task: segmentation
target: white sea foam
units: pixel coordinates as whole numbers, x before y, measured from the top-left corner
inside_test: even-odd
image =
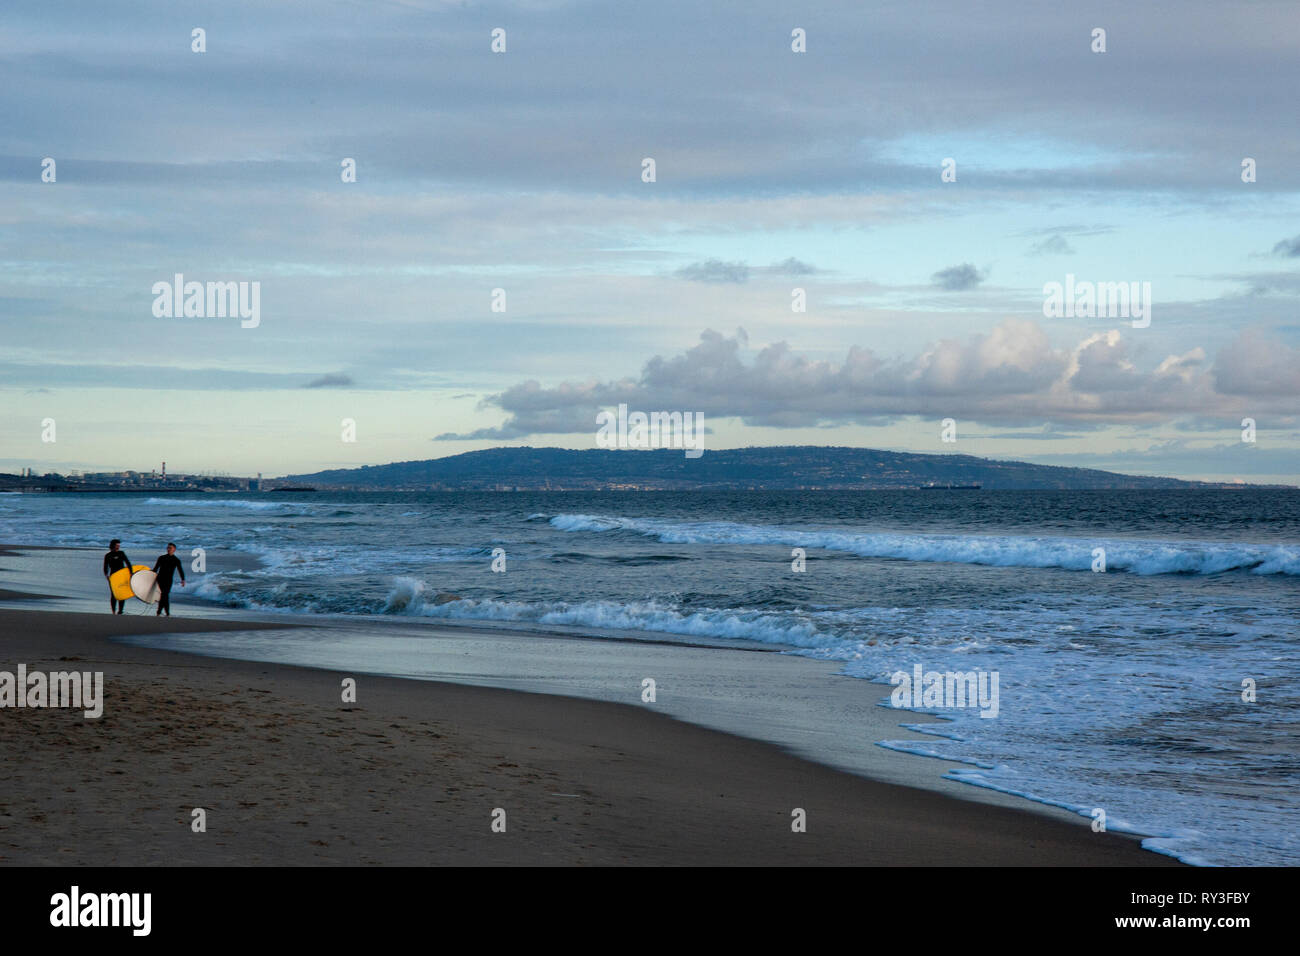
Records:
[[[282,509],[286,503],[277,501],[268,502],[237,499],[203,499],[156,497],[150,497],[142,503],[146,505],[161,505],[193,507],[222,507],[258,511],[267,511],[275,509]]]
[[[821,646],[836,641],[833,637],[819,633],[808,623],[781,620],[758,610],[704,608],[687,613],[657,601],[626,602],[600,601],[547,601],[531,602],[488,599],[463,599],[440,604],[427,603],[428,589],[422,581],[408,577],[398,577],[385,601],[383,612],[405,614],[433,618],[531,623],[549,626],[562,625],[582,628],[679,634],[689,636],[746,640],[795,646]]]
[[[227,545],[232,550],[257,555],[262,565],[261,573],[298,577],[327,573],[333,576],[346,575],[386,574],[424,564],[451,563],[481,558],[491,552],[484,548],[442,547],[413,548],[404,550],[379,547],[355,546],[344,549],[326,545],[288,547],[278,544],[272,545],[254,541],[237,541]]]
[[[402,576],[395,579],[394,585],[387,598],[382,613],[404,613],[413,605],[422,605],[425,588],[424,583],[417,578]]]
[[[631,532],[651,537],[665,543],[774,545],[825,549],[866,557],[1010,567],[1051,568],[1091,572],[1095,548],[1105,548],[1106,570],[1151,575],[1178,573],[1210,574],[1246,569],[1258,574],[1300,575],[1300,547],[1203,542],[1152,541],[1106,538],[1087,539],[1058,537],[849,532],[810,528],[804,529],[722,522],[674,521],[565,513],[551,518],[551,526],[565,532]]]

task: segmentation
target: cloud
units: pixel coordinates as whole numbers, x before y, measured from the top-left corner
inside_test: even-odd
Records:
[[[1029,250],[1027,254],[1032,256],[1043,255],[1061,255],[1074,254],[1075,250],[1061,234],[1056,233],[1034,244]]]
[[[1041,430],[1033,431],[1019,431],[988,433],[971,436],[984,439],[1017,440],[1046,440],[1051,441],[1079,439],[1086,433],[1078,430],[1072,431],[1055,430],[1045,427]]]
[[[675,274],[679,277],[693,281],[716,283],[744,283],[748,281],[750,270],[745,262],[726,262],[712,258],[701,262],[697,262],[678,269]]]
[[[975,288],[986,276],[978,271],[972,264],[965,263],[960,265],[947,268],[934,273],[932,277],[934,284],[947,291],[964,291]]]
[[[1300,257],[1300,235],[1293,238],[1282,240],[1276,243],[1272,250],[1273,254],[1289,258],[1293,258]]]
[[[1063,236],[1088,237],[1110,234],[1115,232],[1115,226],[1103,224],[1089,224],[1073,223],[1023,231],[1017,234],[1022,237],[1049,237],[1056,234]]]
[[[1225,274],[1207,273],[1200,277],[1204,279],[1218,280],[1242,283],[1245,287],[1243,295],[1251,296],[1276,295],[1294,296],[1300,294],[1300,273],[1289,271],[1281,272],[1230,273]]]
[[[774,275],[791,276],[801,276],[817,274],[818,270],[812,265],[804,262],[794,257],[790,257],[781,262],[774,264],[765,271]]]
[[[52,384],[61,391],[71,389],[120,388],[173,390],[189,392],[204,390],[235,391],[245,389],[269,389],[292,388],[300,385],[301,375],[288,372],[265,372],[231,368],[222,368],[66,363],[24,363],[0,361],[0,380],[8,386],[26,386],[35,393],[49,391]]]
[[[641,186],[621,157],[642,157],[648,130],[662,147],[661,176],[670,189],[747,193],[775,188],[805,192],[909,183],[929,163],[907,151],[907,164],[863,156],[862,142],[890,144],[910,135],[983,131],[995,146],[1013,145],[1014,131],[1031,130],[1054,149],[1027,165],[1016,148],[995,150],[980,185],[1011,190],[1027,186],[1057,195],[1060,168],[1070,168],[1077,186],[1207,188],[1219,182],[1218,144],[1246,139],[1286,169],[1295,155],[1293,127],[1283,121],[1297,74],[1286,4],[1252,4],[1250,30],[1240,30],[1232,7],[1210,0],[1184,0],[1177,31],[1158,8],[1132,8],[1123,29],[1143,57],[1115,63],[1102,78],[1087,72],[1085,53],[1063,40],[1075,26],[1070,9],[1051,5],[946,3],[920,14],[909,5],[813,5],[835,13],[823,37],[816,84],[777,68],[753,70],[755,51],[743,43],[716,45],[707,29],[681,30],[699,4],[666,0],[628,32],[616,8],[574,3],[506,5],[526,42],[514,55],[540,57],[524,71],[500,71],[464,85],[482,63],[479,4],[438,2],[432,19],[412,0],[371,4],[362,23],[343,4],[301,23],[297,4],[242,4],[242,17],[222,26],[225,73],[219,82],[179,61],[156,58],[171,37],[157,1],[118,11],[98,4],[52,5],[34,0],[9,0],[5,7],[24,42],[15,48],[64,81],[44,88],[19,82],[32,63],[10,55],[0,91],[6,114],[23,117],[12,152],[25,166],[38,143],[73,142],[71,127],[123,166],[112,175],[149,180],[148,156],[160,167],[217,162],[263,162],[261,174],[301,183],[293,167],[362,139],[373,147],[361,161],[361,176],[527,188],[584,187],[596,192]],[[738,38],[766,36],[787,5],[757,0],[732,6],[729,23]],[[1198,38],[1203,57],[1223,67],[1191,88],[1167,80],[1185,52],[1189,36]],[[327,116],[312,113],[320,75],[331,70],[368,79],[335,99]],[[266,108],[255,67],[275,62],[279,111]],[[97,93],[117,108],[72,116],[66,100],[98,101]],[[230,141],[204,143],[190,133],[228,123]],[[496,127],[481,122],[485,105],[504,103],[510,115]],[[1156,157],[1177,145],[1184,158],[1174,176]],[[175,101],[149,108],[159,82],[171,83]],[[586,50],[581,65],[544,54],[566,48]],[[202,118],[183,106],[199,92],[211,98]],[[846,125],[844,103],[872,102]],[[427,90],[445,92],[430,123]],[[652,60],[654,72],[628,72],[628,62]],[[744,83],[719,85],[716,76],[744,77]],[[101,46],[86,48],[84,36],[101,37]],[[1115,157],[1094,158],[1099,142]]]
[[[1129,358],[1128,345],[1115,330],[1093,336],[1086,340],[1075,350],[1075,369],[1071,377],[1071,386],[1078,391],[1095,393],[1127,391],[1141,387],[1144,378]]]
[[[351,377],[342,373],[329,373],[320,376],[301,386],[310,389],[321,388],[349,387],[355,384]]]
[[[1215,384],[1219,392],[1225,394],[1254,397],[1300,396],[1300,350],[1266,334],[1261,328],[1246,329],[1218,352],[1214,367]]]
[[[797,355],[785,341],[767,344],[746,361],[747,338],[741,329],[732,337],[707,329],[696,345],[681,354],[649,358],[639,375],[615,381],[567,382],[549,389],[533,379],[486,398],[479,407],[505,411],[504,423],[467,434],[443,433],[438,439],[515,439],[531,435],[594,432],[596,413],[623,402],[640,411],[698,411],[710,418],[738,418],[747,426],[812,427],[830,424],[873,423],[904,416],[959,417],[1020,427],[1061,422],[1084,428],[1104,423],[1168,421],[1170,416],[1232,414],[1251,407],[1287,410],[1300,390],[1300,355],[1257,332],[1237,337],[1212,365],[1201,346],[1153,362],[1138,361],[1119,329],[1093,334],[1069,348],[1054,347],[1039,322],[1012,318],[983,334],[939,340],[912,357],[886,358],[863,346],[852,346],[840,363]],[[1265,394],[1276,401],[1251,406],[1241,400],[1245,394]],[[1271,365],[1258,366],[1269,355]]]

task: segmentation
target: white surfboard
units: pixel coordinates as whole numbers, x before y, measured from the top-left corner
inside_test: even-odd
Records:
[[[160,596],[160,590],[156,582],[158,576],[151,570],[141,570],[135,572],[131,577],[130,582],[131,588],[135,597],[147,603],[157,603]]]

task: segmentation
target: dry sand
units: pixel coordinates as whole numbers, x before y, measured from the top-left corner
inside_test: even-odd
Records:
[[[1136,840],[1016,809],[991,806],[853,776],[797,758],[771,745],[690,725],[634,706],[459,685],[359,675],[357,704],[342,703],[339,673],[280,665],[212,659],[110,642],[109,636],[157,632],[248,630],[251,623],[0,609],[0,669],[104,671],[104,717],[88,721],[79,710],[0,708],[0,756],[7,776],[0,794],[0,864],[231,864],[611,864],[1172,865],[1174,860],[1141,850]],[[191,832],[191,810],[207,811],[207,833]],[[791,832],[792,809],[807,811],[807,833]],[[506,833],[491,832],[495,808],[506,810]]]

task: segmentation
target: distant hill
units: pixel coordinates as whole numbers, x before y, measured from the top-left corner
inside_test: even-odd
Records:
[[[984,459],[968,455],[920,454],[845,447],[777,446],[706,451],[701,458],[687,460],[681,450],[571,450],[555,448],[501,447],[441,458],[285,476],[275,483],[360,490],[719,489],[909,489],[928,484],[982,485],[984,489],[1113,489],[1230,487],[1223,485],[1157,477],[1132,476],[1097,470]]]

